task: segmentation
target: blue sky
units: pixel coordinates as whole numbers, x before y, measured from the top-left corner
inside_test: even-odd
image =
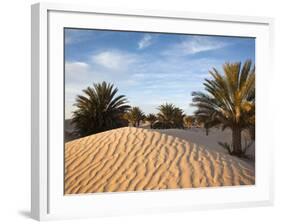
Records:
[[[204,79],[210,77],[208,71],[214,67],[221,71],[222,64],[226,62],[231,62],[244,61],[248,58],[255,62],[255,38],[249,38],[210,36],[137,32],[108,31],[77,29],[65,29],[65,115],[66,119],[71,118],[71,112],[75,109],[73,106],[77,95],[82,93],[82,89],[95,83],[104,81],[112,83],[119,89],[119,94],[125,94],[131,106],[138,106],[146,113],[157,113],[157,107],[163,103],[172,103],[184,110],[186,114],[192,114],[195,109],[189,105],[192,99],[191,92],[194,91],[203,90],[203,84]]]

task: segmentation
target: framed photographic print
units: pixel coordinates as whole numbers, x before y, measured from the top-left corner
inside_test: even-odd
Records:
[[[200,209],[270,205],[273,200],[272,148],[270,138],[270,105],[267,98],[272,72],[272,38],[273,20],[269,18],[204,14],[196,13],[109,9],[97,9],[93,7],[40,3],[32,6],[32,197],[32,217],[39,220],[64,218],[91,217]]]

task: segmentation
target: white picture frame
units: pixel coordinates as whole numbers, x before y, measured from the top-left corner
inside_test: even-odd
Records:
[[[41,3],[32,6],[32,119],[31,178],[31,214],[34,219],[42,220],[120,215],[143,213],[183,211],[189,210],[273,205],[273,147],[270,140],[270,133],[265,132],[270,129],[270,107],[267,94],[270,90],[272,69],[273,29],[273,19],[268,18],[180,12],[110,9],[99,9],[95,7],[87,6]],[[158,192],[143,192],[92,194],[69,196],[63,196],[63,112],[63,27],[112,29],[123,30],[146,31],[238,36],[250,36],[256,38],[256,65],[257,69],[256,92],[257,98],[256,121],[257,125],[256,138],[256,184],[252,186],[247,186],[215,188],[170,190]]]

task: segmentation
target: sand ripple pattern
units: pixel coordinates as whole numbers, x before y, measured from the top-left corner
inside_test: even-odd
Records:
[[[251,185],[255,183],[255,178],[254,167],[239,159],[231,156],[225,153],[211,151],[193,143],[176,137],[149,130],[138,128],[126,127],[97,134],[82,138],[66,143],[65,150],[65,193],[70,194],[104,192],[114,192],[167,189],[199,187],[228,186],[239,185]]]

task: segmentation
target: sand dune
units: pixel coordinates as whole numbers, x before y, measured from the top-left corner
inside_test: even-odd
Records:
[[[207,148],[209,152],[210,150],[218,152],[225,153],[226,151],[225,149],[219,146],[218,145],[218,141],[231,143],[232,138],[232,134],[230,129],[226,129],[223,131],[219,128],[211,128],[209,131],[208,135],[206,135],[206,130],[203,128],[191,128],[189,129],[159,129],[157,130],[158,132],[174,136],[196,144],[206,148]],[[255,153],[255,142],[253,142],[253,144],[247,150],[246,155],[251,158],[251,161],[247,161],[249,162],[253,164],[254,163]],[[245,140],[247,141],[247,145],[251,140],[249,134],[247,131],[243,131],[242,134],[242,144],[243,148],[245,145]]]
[[[126,127],[97,134],[82,138],[66,143],[65,152],[65,194],[72,194],[79,193],[112,192],[166,189],[217,186],[248,185],[255,184],[255,179],[254,166],[219,150],[210,150],[203,145],[170,135],[165,134],[155,131],[138,128]]]

